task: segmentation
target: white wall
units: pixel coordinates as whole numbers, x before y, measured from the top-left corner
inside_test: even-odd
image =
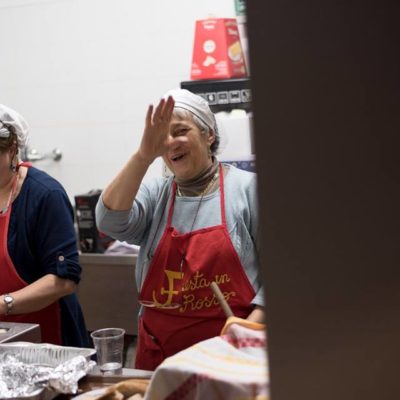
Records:
[[[31,126],[31,147],[45,154],[58,146],[64,155],[60,162],[46,160],[35,163],[37,167],[45,170],[61,182],[72,199],[74,195],[96,188],[104,188],[138,145],[142,132],[145,112],[149,103],[157,101],[168,89],[178,87],[181,81],[190,79],[190,69],[195,21],[211,15],[222,17],[234,17],[234,0],[0,0],[0,102],[16,109],[27,119]],[[147,175],[152,176],[161,172],[161,163],[154,163]]]

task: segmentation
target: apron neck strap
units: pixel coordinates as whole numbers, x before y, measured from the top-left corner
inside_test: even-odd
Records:
[[[21,167],[21,166],[29,168],[30,167],[32,167],[32,163],[30,162],[22,161],[24,162],[19,162],[17,166],[17,168]]]

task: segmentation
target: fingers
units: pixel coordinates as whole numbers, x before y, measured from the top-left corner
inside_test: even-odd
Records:
[[[151,123],[152,121],[153,108],[154,109],[153,105],[150,105],[148,108],[146,115],[145,122],[145,123],[148,127]]]
[[[143,159],[149,160],[153,161],[156,157],[163,155],[167,149],[170,135],[169,133],[170,129],[170,124],[173,113],[174,105],[174,99],[170,96],[166,99],[161,99],[157,106],[149,105],[146,114],[145,121],[145,125],[139,151]]]
[[[157,123],[160,119],[165,102],[165,99],[161,99],[159,103],[155,109],[153,116],[153,123]]]
[[[175,103],[174,99],[171,97],[173,96],[169,96],[167,99],[164,109],[165,114],[167,115],[169,119],[171,119]]]
[[[170,96],[165,100],[166,99],[161,99],[159,103],[155,109],[152,120],[153,124],[167,123],[167,125],[170,121],[172,116],[174,106],[174,102],[173,98]]]

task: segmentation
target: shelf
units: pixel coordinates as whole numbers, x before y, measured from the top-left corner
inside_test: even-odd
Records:
[[[180,83],[181,89],[186,89],[194,93],[203,97],[208,102],[210,107],[213,112],[230,111],[233,109],[243,109],[247,111],[251,111],[251,101],[250,78],[235,78],[237,79],[215,80],[203,80],[185,81]]]

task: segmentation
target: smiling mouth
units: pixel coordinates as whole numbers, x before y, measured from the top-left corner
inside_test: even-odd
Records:
[[[174,162],[176,162],[182,160],[185,156],[185,154],[182,154],[177,156],[171,157],[171,161]]]

